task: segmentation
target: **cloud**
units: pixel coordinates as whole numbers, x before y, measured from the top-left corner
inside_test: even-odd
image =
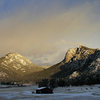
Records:
[[[100,27],[100,21],[99,23],[100,14],[99,13],[95,13],[95,8],[97,4],[96,2],[94,3],[87,2],[83,4],[72,7],[67,8],[67,9],[58,3],[54,3],[53,6],[49,5],[46,5],[45,2],[35,5],[32,1],[27,5],[26,5],[19,9],[15,9],[13,13],[7,14],[6,15],[3,19],[0,19],[0,46],[1,56],[7,53],[8,52],[18,52],[24,55],[33,61],[34,63],[39,64],[46,64],[44,63],[51,64],[51,65],[59,61],[63,58],[65,53],[68,48],[76,46],[76,44],[80,44],[80,43],[89,45],[93,46],[91,42],[92,41],[95,34],[99,35]]]

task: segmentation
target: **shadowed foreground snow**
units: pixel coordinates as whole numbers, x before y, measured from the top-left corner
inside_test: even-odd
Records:
[[[26,87],[10,88],[1,88],[0,91],[0,100],[100,100],[100,85],[93,85],[91,86],[84,86],[70,87],[58,88],[54,89],[54,94],[32,94],[32,91],[36,92],[35,91],[35,89],[38,87],[34,86],[30,87]]]

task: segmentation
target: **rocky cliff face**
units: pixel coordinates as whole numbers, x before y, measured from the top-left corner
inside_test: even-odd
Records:
[[[28,60],[28,59],[17,53],[8,53],[7,55],[1,58],[0,59],[0,80],[3,81],[11,81],[9,80],[13,81],[17,80],[16,81],[24,79],[22,80],[24,80],[25,76],[30,73],[37,72],[41,70],[42,70],[42,68],[38,66],[37,67],[34,63],[33,65],[32,62]]]
[[[72,62],[78,60],[80,60],[85,59],[89,57],[89,55],[94,54],[97,49],[91,49],[84,46],[80,46],[77,48],[73,48],[68,50],[65,56],[65,62],[64,60],[65,63]]]
[[[89,84],[100,83],[100,49],[92,49],[84,46],[80,46],[77,48],[71,49],[70,48],[67,52],[65,56],[64,60],[63,60],[59,63],[53,66],[52,66],[46,70],[41,72],[41,78],[47,78],[52,79],[50,78],[57,79],[63,79],[66,83],[68,85]],[[38,77],[38,74],[37,75]]]

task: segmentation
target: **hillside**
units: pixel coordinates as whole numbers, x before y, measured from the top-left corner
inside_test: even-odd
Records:
[[[8,81],[12,82],[13,81],[27,82],[31,82],[33,83],[41,81],[43,79],[47,79],[51,80],[53,79],[57,81],[59,80],[63,80],[63,82],[67,85],[76,85],[89,84],[93,84],[100,83],[100,49],[93,49],[83,46],[78,46],[80,47],[70,49],[67,51],[63,60],[57,64],[54,65],[50,67],[48,65],[47,67],[43,66],[38,66],[29,61],[28,59],[24,57],[17,53],[10,53],[5,56],[1,58],[0,59],[0,81],[4,81],[4,82]]]
[[[44,69],[34,64],[26,58],[23,56],[17,53],[8,53],[8,54],[1,58],[0,59],[0,81],[23,81],[26,77],[28,74],[36,72],[43,70]]]
[[[100,50],[98,49],[92,49],[84,46],[80,46],[77,48],[69,49],[66,54],[63,60],[59,63],[45,70],[38,73],[33,74],[33,76],[31,73],[32,78],[30,78],[34,81],[38,81],[42,79],[62,79],[67,82],[65,83],[68,85],[73,84],[73,85],[77,84],[75,85],[82,84],[91,84],[100,83]],[[35,80],[34,78],[35,76]]]

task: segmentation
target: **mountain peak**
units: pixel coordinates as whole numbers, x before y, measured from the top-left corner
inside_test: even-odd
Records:
[[[72,48],[68,50],[65,56],[65,57],[64,61],[67,62],[74,60],[78,60],[83,59],[89,56],[89,55],[94,53],[97,49],[92,49],[82,45],[80,45],[80,46],[76,48]]]
[[[6,56],[12,57],[13,56],[20,56],[22,55],[16,52],[14,52],[6,54]]]
[[[79,47],[76,47],[82,50],[98,50],[96,49],[88,48],[87,46],[79,45]]]
[[[25,79],[25,75],[27,75],[31,73],[36,72],[43,70],[44,69],[34,64],[28,59],[18,53],[14,52],[13,53],[9,53],[4,56],[5,57],[0,58],[0,77],[4,76],[4,78],[2,79],[7,80],[11,80],[9,81],[14,80],[16,80],[21,78],[22,80],[24,76]],[[1,78],[0,80],[1,82]]]
[[[80,44],[78,48],[88,48],[88,47],[81,45]]]

